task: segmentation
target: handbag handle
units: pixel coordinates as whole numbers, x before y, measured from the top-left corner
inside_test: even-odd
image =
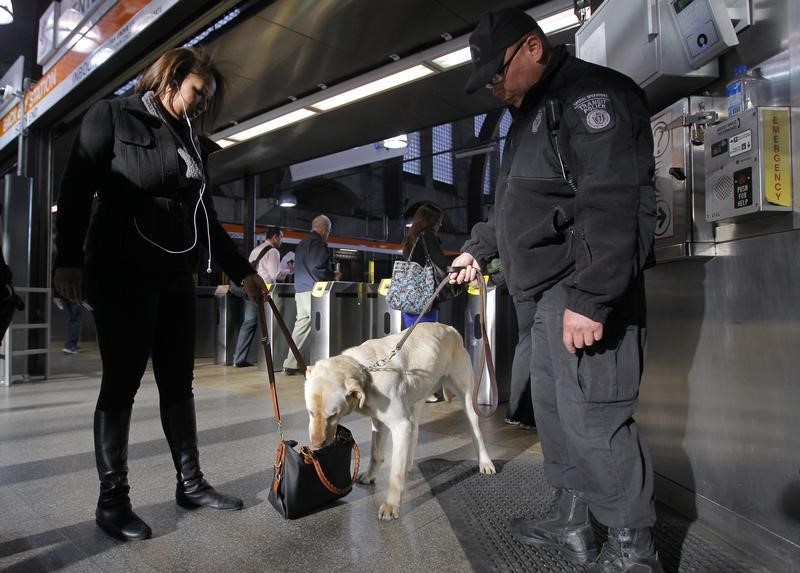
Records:
[[[336,486],[327,478],[321,465],[313,451],[307,446],[300,447],[300,453],[303,457],[306,464],[313,464],[320,481],[331,493],[339,495],[345,494],[351,489],[357,478],[360,464],[360,451],[355,441],[353,441],[352,446],[355,462],[351,482],[347,487],[339,488]]]

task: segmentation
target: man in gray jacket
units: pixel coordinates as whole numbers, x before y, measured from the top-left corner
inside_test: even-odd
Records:
[[[499,255],[510,291],[516,302],[534,301],[531,373],[535,418],[544,457],[545,476],[557,495],[552,514],[543,519],[522,519],[512,523],[512,531],[520,542],[554,548],[577,562],[595,561],[588,571],[599,573],[662,572],[651,532],[655,521],[652,462],[647,446],[633,415],[637,405],[645,337],[645,297],[642,271],[652,247],[655,218],[653,142],[645,96],[634,82],[618,72],[574,58],[561,46],[553,48],[536,22],[521,10],[506,9],[484,15],[470,37],[473,71],[466,88],[470,93],[484,87],[508,105],[513,119],[497,183],[493,219],[476,225],[453,265],[466,268],[451,277],[454,282],[474,281],[488,261]],[[588,513],[608,527],[608,539],[598,556]]]
[[[341,273],[332,270],[326,241],[330,234],[332,226],[330,219],[322,214],[315,217],[312,222],[311,233],[297,245],[295,252],[295,267],[294,272],[296,311],[296,317],[292,337],[299,350],[302,353],[310,331],[311,290],[317,281],[337,280],[341,279]],[[298,374],[298,364],[290,349],[284,364],[283,372],[288,375]]]

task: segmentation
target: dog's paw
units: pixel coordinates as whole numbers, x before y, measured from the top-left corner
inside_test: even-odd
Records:
[[[375,477],[371,476],[367,473],[362,473],[358,475],[358,476],[356,481],[361,484],[367,485],[371,485],[375,483]]]
[[[496,470],[493,462],[489,461],[487,462],[483,462],[479,463],[480,474],[486,474],[490,475],[492,474],[496,474]]]
[[[378,513],[378,519],[386,521],[399,518],[399,506],[384,502],[380,507]]]

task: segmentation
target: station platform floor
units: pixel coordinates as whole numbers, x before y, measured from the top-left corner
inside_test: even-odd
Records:
[[[283,520],[267,501],[278,437],[264,373],[252,368],[225,367],[202,359],[197,360],[195,390],[201,463],[208,480],[222,491],[244,498],[243,511],[185,510],[174,503],[175,473],[161,427],[155,385],[150,370],[145,376],[134,407],[129,450],[131,497],[135,510],[153,529],[153,539],[125,544],[107,536],[93,523],[98,487],[92,444],[92,417],[100,381],[100,363],[96,348],[87,344],[79,355],[63,355],[55,345],[51,353],[52,379],[0,388],[0,571],[151,572],[379,571],[383,572],[554,571],[582,571],[582,567],[569,564],[552,551],[521,546],[511,538],[507,519],[544,511],[549,492],[540,472],[541,454],[536,433],[505,424],[503,404],[493,417],[480,421],[488,450],[500,469],[498,476],[479,476],[461,403],[427,403],[399,520],[380,522],[376,513],[386,493],[389,461],[384,465],[375,486],[355,486],[352,492],[332,507],[297,520]],[[667,571],[766,571],[705,525],[664,513],[668,526],[657,531],[657,541]],[[300,376],[289,377],[279,373],[277,377],[286,437],[307,443],[307,422]],[[345,420],[361,447],[363,467],[369,459],[370,420],[353,415]],[[482,490],[494,479],[508,479],[502,491]],[[461,498],[450,495],[467,486]]]

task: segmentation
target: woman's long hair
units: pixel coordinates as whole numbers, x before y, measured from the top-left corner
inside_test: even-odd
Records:
[[[216,90],[200,120],[203,128],[210,128],[217,117],[224,101],[226,90],[224,78],[209,54],[199,48],[187,48],[182,47],[169,50],[163,54],[154,62],[143,71],[135,87],[135,93],[142,94],[152,90],[157,97],[176,91],[175,82],[179,86],[189,74],[193,74],[213,78],[216,84]]]
[[[411,250],[419,236],[426,231],[431,231],[436,235],[443,219],[443,210],[432,204],[422,204],[416,211],[413,217],[411,227],[407,235],[402,244],[404,258],[408,258],[410,254]]]

